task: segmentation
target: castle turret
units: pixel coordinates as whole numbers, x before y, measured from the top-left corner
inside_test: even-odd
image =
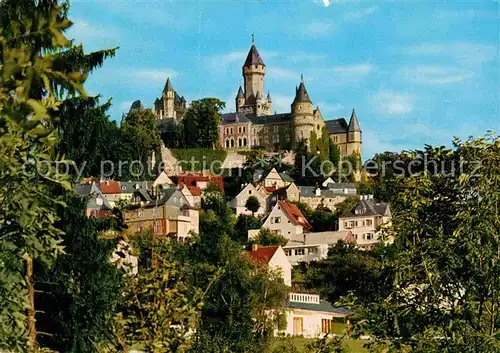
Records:
[[[167,80],[164,87],[162,96],[163,100],[163,111],[162,113],[163,117],[168,118],[175,118],[175,92],[172,84],[170,78],[167,78]]]
[[[299,141],[305,139],[309,139],[312,131],[313,131],[315,126],[314,122],[313,105],[306,88],[304,82],[302,74],[301,79],[300,85],[296,89],[296,93],[295,98],[291,106],[291,110],[293,119],[294,131],[294,141],[298,142]]]
[[[244,88],[245,100],[249,103],[249,98],[256,96],[257,92],[265,92],[264,87],[265,65],[255,45],[253,35],[252,36],[252,45],[250,49],[242,69],[244,80]]]
[[[347,155],[350,155],[354,153],[361,155],[362,133],[359,122],[356,115],[355,111],[353,108],[348,127],[347,142]]]
[[[244,105],[245,103],[245,98],[244,93],[240,84],[235,100],[236,102],[236,112],[238,112],[240,107]]]

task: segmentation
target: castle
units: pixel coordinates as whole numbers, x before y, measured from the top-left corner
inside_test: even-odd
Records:
[[[268,150],[289,149],[292,143],[303,140],[309,143],[311,136],[321,137],[323,128],[327,128],[330,138],[339,148],[341,156],[348,156],[354,153],[361,155],[362,133],[359,122],[353,109],[348,124],[344,118],[325,121],[318,106],[314,107],[302,77],[299,85],[295,90],[295,97],[291,105],[290,112],[279,113],[273,112],[270,91],[264,99],[265,91],[264,87],[266,68],[252,38],[252,44],[242,68],[242,73],[244,81],[244,88],[239,87],[235,98],[236,112],[232,113],[221,114],[220,135],[220,144],[222,148],[229,150],[247,150],[253,148],[263,148]],[[157,98],[154,105],[156,117],[162,121],[172,121],[177,124],[181,119],[186,108],[186,100],[174,90],[171,81],[167,79],[161,98]]]

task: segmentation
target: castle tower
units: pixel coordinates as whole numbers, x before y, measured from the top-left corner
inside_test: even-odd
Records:
[[[240,107],[244,105],[245,103],[245,98],[244,93],[240,84],[235,100],[236,102],[236,112],[238,112]]]
[[[257,92],[265,93],[264,88],[265,65],[256,48],[253,35],[252,36],[252,45],[242,68],[242,72],[244,79],[244,89],[245,99],[247,104],[251,103],[251,100],[256,97]]]
[[[348,127],[347,140],[347,155],[350,155],[354,153],[358,153],[361,157],[361,155],[362,133],[359,122],[356,115],[355,111],[353,108]]]
[[[314,129],[315,125],[314,122],[313,105],[308,94],[303,80],[303,76],[301,74],[301,82],[298,88],[296,88],[296,93],[294,101],[291,105],[291,109],[293,126],[293,140],[297,142],[304,139],[308,140],[307,144],[309,145],[309,140],[311,133]]]
[[[175,118],[175,92],[172,84],[169,77],[167,80],[164,87],[162,95],[163,103],[163,117],[166,118]]]
[[[271,115],[272,113],[272,102],[270,93],[268,90],[268,94],[266,100],[266,104],[267,108]]]
[[[262,115],[263,105],[262,107],[263,98],[259,90],[256,94],[255,97],[255,104],[256,102],[255,109],[255,114],[256,116],[260,116]]]

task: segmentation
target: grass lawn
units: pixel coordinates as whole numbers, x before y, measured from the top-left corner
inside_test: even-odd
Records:
[[[347,348],[349,348],[351,353],[365,353],[369,351],[363,347],[363,345],[368,342],[364,340],[358,340],[350,339],[344,341]],[[293,337],[292,339],[294,343],[295,347],[297,347],[298,348],[300,352],[307,353],[306,344],[307,344],[313,341],[312,339],[299,337]]]

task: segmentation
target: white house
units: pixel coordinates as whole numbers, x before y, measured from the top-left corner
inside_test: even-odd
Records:
[[[327,258],[329,248],[333,247],[337,242],[341,240],[348,244],[356,244],[356,240],[351,231],[328,231],[326,232],[304,233],[302,237],[297,237],[289,240],[287,244],[283,249],[290,263],[294,265],[300,262],[318,261]]]
[[[268,265],[271,269],[279,271],[282,277],[284,285],[291,286],[291,273],[292,267],[287,258],[281,246],[260,246],[255,243],[249,253],[251,261],[254,265]]]
[[[287,186],[293,182],[293,179],[287,174],[282,172],[282,173],[277,172],[276,168],[272,168],[270,172],[262,179],[261,184],[266,187],[270,187],[278,189]]]
[[[261,192],[260,193],[253,184],[250,183],[243,186],[243,188],[238,195],[228,202],[228,205],[235,211],[236,215],[245,214],[250,215],[253,213],[245,207],[246,202],[250,196],[255,196],[259,200],[260,206],[258,210],[254,215],[263,215],[266,210],[266,199]]]
[[[311,228],[310,224],[295,204],[289,203],[281,199],[273,208],[265,220],[261,228],[267,228],[289,239],[295,238],[302,235],[304,231]]]
[[[300,293],[293,292],[288,294],[286,317],[287,325],[285,330],[280,333],[292,336],[301,335],[308,338],[318,338],[331,333],[336,333],[334,329],[334,322],[343,322],[349,326],[348,317],[352,312],[342,308],[335,308],[328,302],[320,299],[320,296],[316,294]]]
[[[364,249],[370,249],[372,246],[380,241],[380,234],[377,230],[382,224],[390,222],[391,212],[388,204],[384,203],[376,203],[372,195],[362,195],[355,209],[344,214],[339,219],[339,230],[350,230],[355,237],[359,248]]]
[[[167,188],[174,185],[174,184],[170,178],[168,176],[165,171],[162,171],[159,175],[155,180],[153,184],[153,188],[160,186]]]

